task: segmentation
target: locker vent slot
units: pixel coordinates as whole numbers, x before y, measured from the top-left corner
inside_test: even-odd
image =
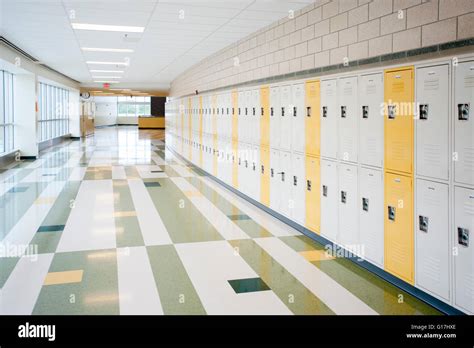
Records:
[[[405,89],[405,83],[402,81],[397,81],[392,84],[392,92],[395,93],[403,93]]]
[[[369,136],[366,140],[366,149],[367,153],[370,157],[374,157],[377,156],[377,138]]]
[[[474,220],[474,203],[466,202],[464,204],[464,213],[468,215],[471,215]]]
[[[369,84],[371,85],[367,85],[366,90],[366,94],[369,95],[376,94],[377,90],[376,85],[374,84]]]
[[[437,166],[441,165],[441,159],[439,155],[441,152],[441,146],[438,144],[424,144],[423,149],[423,158],[425,163],[435,166]],[[438,139],[431,139],[435,141]]]
[[[464,85],[466,88],[470,88],[474,87],[474,75],[469,75],[464,78]]]
[[[409,259],[406,246],[398,242],[394,241],[393,241],[391,253],[391,260],[399,264],[400,265],[405,265],[407,260]]]
[[[398,141],[393,141],[391,146],[390,149],[390,154],[393,160],[399,161],[403,160],[408,157],[408,153],[407,147],[406,147],[404,142]]]
[[[432,91],[440,89],[439,88],[439,79],[437,78],[435,79],[428,79],[424,81],[424,90],[432,90]]]
[[[423,275],[428,277],[435,281],[439,281],[441,272],[440,269],[440,259],[430,256],[425,256],[423,259],[421,267],[421,271]]]

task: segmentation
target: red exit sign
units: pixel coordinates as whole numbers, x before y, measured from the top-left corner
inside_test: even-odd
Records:
[[[110,83],[104,83],[103,86],[104,89],[109,89],[110,87]]]

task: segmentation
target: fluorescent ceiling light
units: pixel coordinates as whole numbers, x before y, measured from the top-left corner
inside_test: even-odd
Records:
[[[106,65],[119,65],[128,66],[129,63],[125,62],[113,62],[95,61],[86,61],[87,64],[91,64]]]
[[[119,83],[119,81],[104,81],[100,80],[102,81],[93,81],[96,83],[111,83],[109,84],[115,83]]]
[[[92,76],[92,78],[97,79],[105,79],[103,78],[107,79],[109,78],[112,79],[119,79],[123,77],[117,76]]]
[[[124,73],[124,71],[116,70],[90,70],[90,72],[106,73]]]
[[[141,33],[143,32],[145,28],[144,27],[130,26],[104,25],[94,24],[82,23],[71,23],[73,29],[80,30],[87,30],[104,31],[127,32],[134,32]]]
[[[123,49],[105,48],[98,48],[82,47],[83,52],[84,51],[101,52],[113,52],[122,53],[120,52],[126,53],[130,53],[135,51],[131,49]]]

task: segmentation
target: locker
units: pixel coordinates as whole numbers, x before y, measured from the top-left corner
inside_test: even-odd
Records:
[[[292,104],[289,111],[292,125],[291,126],[292,134],[291,138],[292,150],[301,153],[305,153],[305,117],[304,112],[305,94],[305,86],[301,83],[292,86]]]
[[[216,112],[217,106],[218,98],[215,94],[211,98],[212,121],[212,125],[213,143],[212,148],[213,146],[212,156],[213,154],[213,175],[217,177],[218,175],[218,157],[216,151],[218,148],[218,120]]]
[[[305,225],[306,210],[305,206],[306,204],[305,200],[306,196],[306,184],[305,161],[305,157],[303,154],[293,153],[291,161],[291,165],[290,170],[292,171],[290,180],[291,190],[290,215],[291,218],[298,223],[303,226]]]
[[[247,187],[246,167],[247,155],[247,151],[246,144],[244,143],[240,143],[239,141],[238,146],[237,164],[238,168],[238,184],[239,190],[243,193],[248,194]]]
[[[262,87],[260,90],[260,147],[270,146],[270,98],[270,92],[269,87]]]
[[[356,247],[359,242],[358,219],[358,179],[357,166],[345,164],[340,164],[338,172],[339,174],[338,210],[339,222],[339,227],[337,241],[350,250],[350,247]]]
[[[446,64],[438,66],[419,68],[416,73],[416,96],[417,100],[416,135],[416,146],[417,174],[424,176],[448,180],[449,152],[449,66]]]
[[[249,115],[250,122],[249,131],[251,135],[251,143],[256,145],[260,145],[260,117],[261,119],[260,110],[260,93],[258,89],[251,90],[251,100],[249,108]]]
[[[225,137],[224,131],[225,125],[225,121],[223,111],[224,95],[220,93],[217,97],[216,113],[217,125],[217,131],[218,139],[224,139]]]
[[[321,176],[320,159],[316,157],[306,156],[306,164],[305,168],[306,176],[306,201],[305,205],[306,215],[305,220],[307,228],[316,233],[320,234],[320,226],[321,208],[320,204],[321,200],[320,193],[321,181],[320,183]]]
[[[454,146],[455,174],[455,182],[474,185],[474,118],[473,114],[474,104],[474,61],[461,62],[455,69],[455,106],[454,114],[455,120],[454,133],[455,142]]]
[[[260,147],[257,145],[253,145],[252,150],[251,163],[249,181],[250,179],[250,196],[254,199],[258,201],[260,200]]]
[[[411,284],[414,282],[414,246],[413,223],[413,187],[412,178],[407,176],[390,173],[385,173],[385,190],[384,194],[385,204],[384,231],[385,253],[384,257],[386,270]]]
[[[277,211],[286,216],[287,217],[291,217],[291,211],[290,207],[293,205],[292,198],[292,180],[293,170],[291,166],[291,153],[286,151],[280,151],[278,162],[277,172],[276,173],[279,185],[278,195],[281,197],[277,198],[279,205]]]
[[[238,91],[238,106],[236,110],[235,111],[236,117],[238,120],[237,125],[238,123],[238,135],[237,133],[238,139],[235,140],[237,140],[240,142],[247,142],[247,132],[245,132],[246,128],[244,113],[246,105],[246,96],[244,91],[240,91],[239,93]]]
[[[203,146],[202,148],[203,140],[203,103],[202,96],[197,97],[198,117],[198,125],[199,123],[198,129],[199,127],[198,134],[198,141],[199,145],[198,149],[199,157],[199,161],[198,163],[201,168],[203,164]]]
[[[360,138],[359,143],[360,148],[359,155],[359,159],[361,164],[379,167],[383,167],[383,156],[384,150],[383,136],[384,128],[383,117],[381,117],[380,106],[382,105],[384,96],[383,87],[383,76],[381,72],[376,74],[362,75],[359,79],[359,101],[358,112],[360,125],[359,130],[359,134]]]
[[[320,82],[318,81],[307,81],[305,85],[305,113],[304,111],[305,119],[305,132],[306,154],[311,155],[320,156]]]
[[[384,208],[383,194],[384,184],[382,171],[361,167],[359,173],[359,220],[360,242],[364,250],[364,257],[369,261],[383,268],[384,246]]]
[[[271,87],[270,90],[270,144],[271,148],[278,149],[280,148],[280,135],[281,107],[281,96],[280,87]]]
[[[413,174],[413,133],[414,77],[413,66],[396,70],[385,70],[384,87],[385,112],[384,123],[384,137],[385,141],[384,154],[384,162],[386,170],[401,172],[409,174]]]
[[[338,174],[337,163],[327,160],[321,160],[321,200],[320,198],[321,205],[321,235],[336,243],[337,240],[338,228],[338,198],[339,194],[338,189]]]
[[[217,159],[217,168],[218,178],[221,180],[225,181],[226,170],[225,159],[225,144],[224,140],[218,138],[217,143],[218,141],[218,147],[216,155]]]
[[[339,79],[337,84],[338,88],[339,104],[338,113],[339,111],[339,134],[338,155],[340,160],[351,162],[357,162],[358,158],[358,140],[357,95],[358,91],[357,84],[357,77],[348,77]]]
[[[237,189],[238,189],[239,185],[238,184],[239,181],[238,176],[238,156],[239,144],[236,140],[232,140],[231,145],[231,168],[232,182],[232,186]]]
[[[336,79],[323,81],[321,83],[321,110],[320,114],[321,136],[321,156],[335,159],[337,158],[338,138],[338,117],[339,115],[337,111],[337,83]]]
[[[455,187],[455,212],[454,217],[455,249],[454,247],[455,255],[454,259],[455,269],[455,304],[461,308],[471,313],[474,313],[474,252],[472,239],[474,228],[474,190],[460,187]]]
[[[190,98],[188,98],[188,104],[187,117],[188,119],[187,130],[188,154],[188,159],[191,160],[192,160],[192,140],[191,142],[192,136],[192,119],[191,115],[192,105],[192,99]]]
[[[450,297],[449,293],[450,271],[449,222],[448,223],[449,209],[449,196],[448,185],[425,180],[418,179],[416,185],[416,213],[415,218],[416,228],[415,232],[416,240],[416,267],[415,272],[417,285],[422,288],[431,292],[449,302]]]
[[[238,123],[239,119],[238,117],[239,93],[235,89],[232,93],[231,108],[230,112],[231,116],[231,140],[237,142],[238,140]]]
[[[285,150],[291,150],[292,126],[292,115],[293,111],[292,98],[292,87],[289,85],[280,87],[280,93],[281,97],[280,102],[280,109],[278,113],[280,116],[279,128],[280,132],[278,136],[280,143],[280,149]]]
[[[269,207],[270,205],[270,152],[268,147],[262,146],[260,148],[260,202],[265,205]]]
[[[281,192],[280,190],[281,188],[279,170],[280,165],[279,161],[280,155],[280,151],[277,149],[270,149],[270,173],[269,171],[270,177],[270,208],[276,211],[279,211],[280,205]]]

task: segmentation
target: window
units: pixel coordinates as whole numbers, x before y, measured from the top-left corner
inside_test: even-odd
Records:
[[[14,86],[14,75],[8,72],[0,70],[0,154],[13,150],[14,146],[14,98],[13,88]]]
[[[120,96],[118,99],[118,117],[137,117],[143,115],[151,115],[151,103],[150,105],[151,97],[131,97]]]
[[[48,140],[65,135],[69,133],[69,91],[65,89],[43,83],[39,83],[39,95],[38,99],[39,109],[38,132],[38,137],[40,142]]]

